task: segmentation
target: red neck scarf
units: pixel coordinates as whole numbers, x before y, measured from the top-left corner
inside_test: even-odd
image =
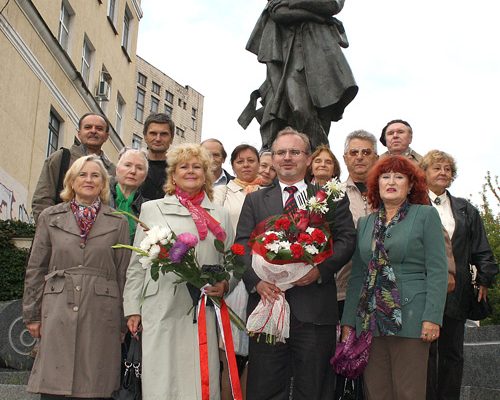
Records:
[[[218,240],[224,241],[226,237],[226,233],[218,221],[213,218],[208,211],[203,208],[201,204],[205,196],[205,192],[201,190],[198,194],[191,196],[177,187],[175,194],[181,204],[188,209],[196,226],[200,240],[205,240],[209,229]]]

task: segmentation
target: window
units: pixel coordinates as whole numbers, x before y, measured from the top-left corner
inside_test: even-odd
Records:
[[[116,111],[116,118],[115,129],[118,134],[121,135],[122,123],[124,114],[125,106],[125,102],[120,94],[120,93],[117,94]]]
[[[174,96],[172,93],[167,90],[166,91],[165,100],[170,103],[173,104]]]
[[[102,65],[98,86],[96,92],[96,96],[99,101],[109,101],[111,92],[111,88],[112,78],[104,65]]]
[[[60,131],[61,123],[58,117],[52,109],[49,116],[48,133],[48,140],[47,157],[57,150],[59,146]]]
[[[143,122],[144,109],[145,97],[145,92],[143,89],[137,88],[136,106],[135,115],[135,119],[139,122]]]
[[[68,50],[70,22],[71,18],[74,12],[64,0],[61,4],[60,16],[59,21],[59,25],[58,40],[63,49],[67,51]]]
[[[183,109],[186,110],[187,103],[185,102],[183,102]]]
[[[152,84],[152,92],[158,95],[160,95],[160,85],[153,81]]]
[[[138,83],[143,86],[146,86],[147,78],[146,76],[140,73],[138,73]]]
[[[197,114],[197,110],[198,109],[192,108],[192,124],[191,126],[192,130],[196,130],[196,120]]]
[[[182,107],[182,100],[180,97],[178,100],[178,106],[181,107]]]
[[[85,83],[88,87],[89,83],[90,73],[92,61],[92,57],[94,49],[92,45],[86,36],[85,36],[83,45],[82,56],[81,74]]]
[[[112,24],[114,27],[116,19],[116,0],[108,0],[108,6],[107,15],[109,20]]]
[[[176,127],[176,134],[183,138],[185,137],[184,134],[184,130],[178,127]]]
[[[122,47],[128,52],[129,48],[129,41],[130,31],[132,20],[132,15],[127,6],[125,9],[125,11],[123,29],[122,43]]]
[[[167,105],[168,104],[164,104],[164,113],[170,117],[171,119],[172,117],[172,113],[173,111],[172,107]]]
[[[159,108],[159,101],[156,97],[152,96],[151,97],[151,112],[157,113]]]
[[[138,150],[141,148],[142,143],[142,139],[139,135],[135,134],[133,134],[132,143],[132,148]]]

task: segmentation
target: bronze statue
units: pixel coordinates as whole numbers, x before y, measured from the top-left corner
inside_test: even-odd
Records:
[[[341,11],[345,0],[269,0],[266,5],[255,27],[245,49],[257,55],[258,61],[267,65],[267,77],[263,84],[251,94],[249,103],[238,119],[239,123],[245,130],[255,116],[260,125],[263,147],[269,149],[278,131],[289,125],[309,135],[313,149],[321,144],[327,144],[331,121],[341,120],[345,108],[356,96],[358,89],[350,68],[342,52],[341,47],[347,47],[348,43],[342,23],[333,16]],[[256,103],[260,97],[262,108],[256,109]]]

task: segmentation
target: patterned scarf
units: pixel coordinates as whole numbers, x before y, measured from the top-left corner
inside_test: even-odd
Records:
[[[70,206],[75,217],[78,225],[80,229],[80,236],[83,240],[81,242],[86,243],[89,233],[96,219],[101,206],[101,201],[99,197],[89,206],[82,205],[77,203],[75,199],[73,198],[70,203]]]
[[[247,182],[239,179],[240,178],[236,178],[232,181],[235,183],[239,186],[243,188],[246,194],[251,193],[259,189],[259,186],[263,185],[262,184],[262,178],[258,177],[256,179],[251,182]]]
[[[202,202],[205,196],[205,192],[201,190],[198,194],[191,196],[177,187],[175,193],[180,203],[188,209],[196,226],[200,240],[205,240],[209,229],[217,239],[224,241],[226,237],[226,233],[218,221],[215,220],[201,205]]]
[[[382,336],[388,336],[395,335],[400,331],[402,324],[400,294],[396,282],[396,278],[386,250],[384,244],[388,229],[400,222],[406,217],[410,204],[406,201],[399,209],[396,214],[386,227],[386,211],[383,205],[380,208],[376,217],[374,226],[373,237],[375,244],[371,259],[368,265],[368,269],[360,300],[357,311],[357,315],[362,319],[362,331],[375,332],[376,326]]]

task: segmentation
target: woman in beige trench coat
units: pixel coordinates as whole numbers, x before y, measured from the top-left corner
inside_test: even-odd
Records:
[[[109,199],[109,179],[102,163],[96,156],[86,156],[77,160],[67,172],[61,197],[65,202],[44,210],[39,217],[33,246],[26,273],[23,303],[23,319],[32,336],[40,338],[40,345],[28,384],[28,392],[41,393],[41,399],[108,398],[119,387],[122,320],[122,292],[130,254],[128,250],[115,250],[110,247],[117,243],[127,243],[129,239],[128,224],[124,217],[111,214],[114,210],[105,204]]]
[[[158,281],[152,281],[149,270],[144,269],[139,261],[140,256],[134,254],[129,265],[124,293],[124,311],[129,329],[134,336],[142,326],[142,380],[143,400],[201,400],[200,367],[198,332],[198,323],[193,320],[193,301],[185,284],[176,285],[177,277],[174,273],[160,274]],[[224,240],[226,250],[232,245],[234,236],[227,212],[212,202],[212,176],[210,172],[210,157],[205,149],[195,144],[183,144],[169,150],[167,159],[168,167],[166,190],[167,194],[164,198],[144,203],[139,218],[150,227],[156,226],[167,227],[177,234],[188,232],[200,238],[195,249],[199,265],[221,264],[222,258],[214,246],[214,238]],[[207,307],[206,326],[208,346],[208,361],[210,400],[220,399],[219,364],[215,312],[214,307]],[[229,289],[228,281],[224,281],[205,288],[208,295],[220,297]],[[145,235],[143,230],[138,226],[134,243],[138,247]],[[193,214],[199,217],[199,224],[194,223]],[[209,219],[213,224],[202,224]],[[221,236],[221,229],[226,233]]]

